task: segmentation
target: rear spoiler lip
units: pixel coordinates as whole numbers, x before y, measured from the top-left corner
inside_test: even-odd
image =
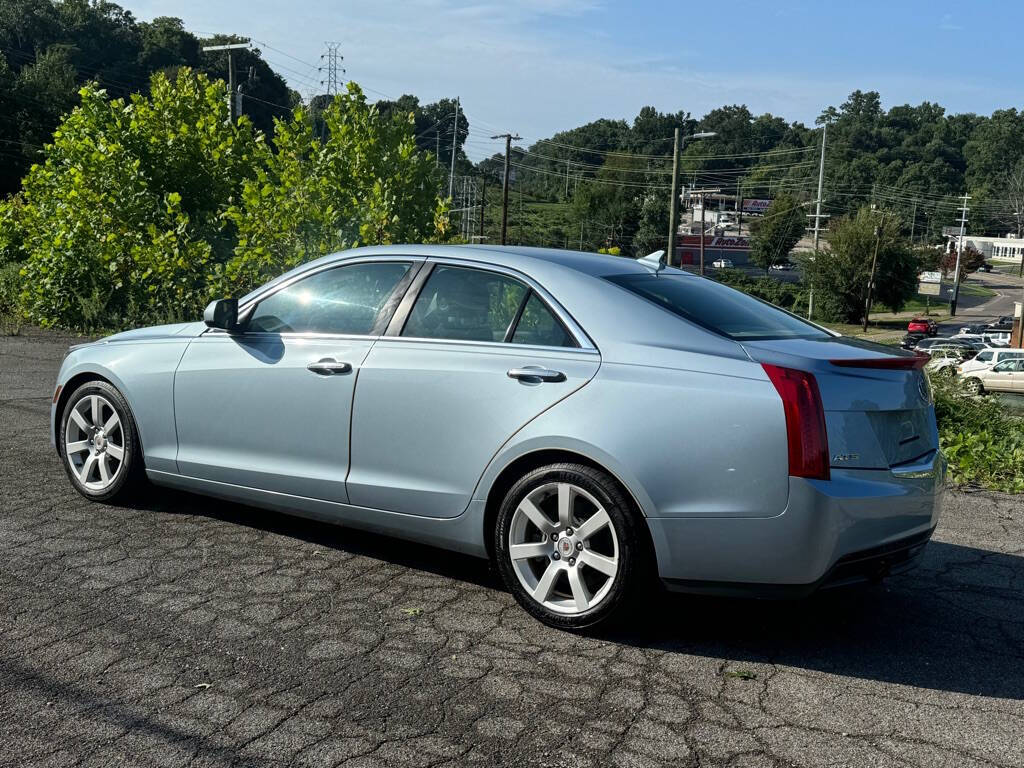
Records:
[[[892,370],[916,370],[921,369],[930,361],[930,357],[925,355],[866,358],[832,359],[828,362],[834,366],[854,368]]]

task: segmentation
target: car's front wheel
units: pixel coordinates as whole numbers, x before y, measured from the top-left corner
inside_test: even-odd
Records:
[[[980,379],[973,377],[967,379],[964,385],[965,390],[972,395],[979,395],[983,393],[984,389],[983,385]]]
[[[502,502],[496,522],[494,548],[498,569],[511,592],[531,615],[551,626],[566,629],[580,629],[606,622],[622,612],[641,578],[641,540],[630,502],[616,482],[603,472],[584,465],[567,463],[547,465],[529,472],[511,487]]]
[[[90,500],[107,502],[114,501],[125,501],[140,484],[144,470],[136,425],[126,401],[117,389],[105,381],[96,380],[83,384],[75,390],[66,402],[62,414],[58,439],[59,452],[66,472],[76,490]]]

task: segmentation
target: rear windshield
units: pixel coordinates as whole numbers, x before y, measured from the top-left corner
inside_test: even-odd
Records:
[[[793,315],[772,305],[711,280],[684,275],[633,274],[607,276],[609,281],[685,319],[716,333],[738,341],[798,338],[830,338],[829,334]]]

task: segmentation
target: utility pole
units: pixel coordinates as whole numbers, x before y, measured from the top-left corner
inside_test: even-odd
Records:
[[[481,177],[481,197],[479,219],[479,239],[482,243],[485,239],[484,235],[485,219],[486,195],[486,176]]]
[[[951,317],[955,317],[957,308],[960,278],[960,274],[961,260],[964,248],[965,227],[968,220],[967,215],[968,210],[967,201],[972,198],[966,194],[963,196],[964,202],[960,209],[961,214],[957,256],[955,269],[953,295],[950,302],[950,313]]]
[[[672,267],[674,263],[676,235],[678,227],[679,187],[679,165],[681,149],[681,142],[680,129],[676,126],[674,133],[672,177],[670,196],[669,229],[666,256],[666,266]]]
[[[690,191],[691,198],[695,195],[699,197],[701,207],[700,240],[700,266],[699,268],[701,276],[705,274],[705,210],[706,206],[705,195],[710,194],[716,194],[722,191],[720,188],[703,188],[701,189],[694,189]]]
[[[913,246],[915,232],[916,226],[916,213],[918,200],[917,202],[916,198],[913,202],[912,215],[912,224],[910,238],[911,245]]]
[[[742,237],[742,202],[741,181],[737,178],[736,189],[736,207],[738,227],[738,236]]]
[[[456,103],[455,117],[453,127],[453,135],[451,157],[451,162],[449,188],[449,198],[451,198],[453,185],[454,175],[457,140],[457,134],[460,105],[460,98],[457,96]],[[506,165],[507,163],[507,155],[506,157]]]
[[[564,198],[567,202],[568,198],[569,177],[570,167],[570,161],[566,160],[566,174],[565,187]]]
[[[207,46],[201,48],[202,52],[227,51],[228,61],[228,90],[227,99],[229,114],[229,120],[232,124],[237,121],[239,112],[238,108],[240,101],[236,82],[232,51],[239,49],[250,49],[252,43],[248,42],[221,45]]]
[[[507,133],[492,136],[491,139],[496,139],[505,138],[505,144],[504,170],[502,200],[502,213],[500,235],[500,241],[501,245],[506,245],[507,230],[508,196],[509,186],[511,141],[522,139],[518,134]]]
[[[873,284],[877,265],[877,258],[881,235],[883,230],[886,215],[884,210],[881,215],[881,223],[874,229],[875,239],[874,251],[867,289],[863,327],[864,332],[867,332],[869,317],[872,301]]]
[[[816,206],[816,211],[813,217],[815,221],[814,225],[813,248],[815,252],[815,258],[817,258],[817,252],[819,248],[820,224],[822,218],[821,207],[823,200],[823,188],[827,131],[828,122],[823,124],[822,144],[820,158]],[[814,293],[812,284],[809,290],[808,313],[807,317],[810,320],[813,314],[813,301]]]

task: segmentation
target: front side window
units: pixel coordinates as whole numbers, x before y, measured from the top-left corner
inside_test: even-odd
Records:
[[[367,335],[373,331],[377,317],[385,303],[412,265],[407,262],[367,262],[324,270],[294,283],[259,302],[250,319],[247,330],[277,333],[313,333]]]
[[[416,300],[401,335],[408,337],[489,342],[503,342],[528,290],[520,281],[500,274],[464,267],[436,266]]]
[[[830,338],[829,334],[801,319],[772,305],[716,282],[691,276],[647,273],[607,276],[607,280],[685,319],[709,330],[737,341],[798,338],[809,339]]]

